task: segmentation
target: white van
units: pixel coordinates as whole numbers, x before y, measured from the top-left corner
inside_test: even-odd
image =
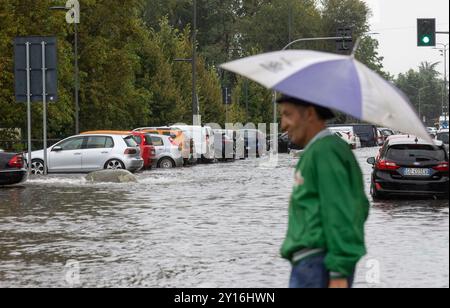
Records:
[[[348,143],[349,143],[352,148],[352,149],[361,148],[361,141],[359,137],[355,134],[354,129],[352,126],[341,126],[333,127],[335,126],[331,126],[327,128],[333,133],[337,135],[342,138],[342,139]]]
[[[197,159],[201,159],[201,160],[206,162],[210,162],[214,161],[215,156],[214,141],[214,133],[211,127],[207,126],[202,126],[180,125],[174,125],[170,128],[182,130],[188,138],[192,138],[194,141]]]

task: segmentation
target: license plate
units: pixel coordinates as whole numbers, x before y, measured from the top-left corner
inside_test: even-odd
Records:
[[[404,171],[404,176],[429,176],[431,175],[431,171],[430,169],[422,168],[405,168]]]

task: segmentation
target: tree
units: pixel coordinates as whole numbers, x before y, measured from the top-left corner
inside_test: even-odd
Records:
[[[407,72],[403,74],[399,74],[398,78],[395,81],[396,86],[402,90],[410,100],[416,109],[420,112],[422,116],[425,116],[426,123],[430,126],[434,124],[441,114],[442,110],[442,93],[443,81],[439,77],[439,73],[436,69],[437,63],[422,62],[417,71],[411,69]]]

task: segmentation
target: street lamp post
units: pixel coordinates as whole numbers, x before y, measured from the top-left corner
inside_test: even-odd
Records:
[[[69,24],[74,24],[74,67],[75,65],[74,73],[75,91],[74,89],[75,105],[75,133],[79,134],[80,129],[79,120],[79,78],[78,55],[78,25],[80,21],[80,6],[78,0],[68,0],[65,6],[54,6],[49,8],[52,10],[57,10],[66,11],[66,22]]]
[[[431,87],[431,85],[426,86],[419,88],[413,87],[415,86],[405,85],[411,89],[414,89],[418,91],[418,112],[420,120],[423,122],[422,116],[421,105],[421,100],[422,90],[426,89]]]
[[[175,62],[190,62],[192,66],[192,107],[193,125],[200,125],[199,116],[199,106],[197,98],[197,91],[196,87],[197,81],[197,67],[196,69],[197,61],[196,43],[197,21],[197,1],[195,0],[193,2],[193,23],[192,46],[192,58],[174,59]]]
[[[447,97],[447,58],[448,44],[437,43],[436,45],[442,46],[442,48],[434,48],[439,50],[443,53],[444,61],[444,83],[442,99],[442,112],[444,115],[444,108],[445,100]],[[449,103],[447,98],[447,111],[445,114],[446,118],[448,116],[450,111],[448,103]]]
[[[422,120],[420,121],[426,122],[424,121],[423,120],[422,115],[421,100],[422,90],[426,89],[432,86],[426,86],[424,87],[423,87],[418,90],[419,92],[419,118]]]
[[[192,55],[193,53],[192,60],[192,101],[193,125],[200,125],[198,117],[199,113],[199,109],[197,97],[197,92],[196,88],[197,78],[196,70],[197,60],[196,44],[197,24],[197,1],[193,0],[193,26],[192,49],[193,47]]]

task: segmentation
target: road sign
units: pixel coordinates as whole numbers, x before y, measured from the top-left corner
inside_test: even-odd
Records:
[[[16,37],[14,43],[15,78],[15,96],[17,102],[27,102],[27,61],[29,61],[30,67],[30,93],[32,102],[43,102],[43,83],[42,64],[45,62],[46,80],[45,86],[47,94],[46,98],[47,102],[56,102],[58,98],[57,93],[57,50],[56,37]],[[43,41],[45,46],[45,61],[43,59],[43,52],[42,45]],[[27,43],[29,43],[29,59],[27,59]]]
[[[352,52],[353,48],[353,41],[352,34],[353,36],[353,31],[351,27],[341,27],[339,28],[338,28],[336,33],[336,37],[342,37],[342,39],[337,39],[336,42],[336,49],[337,53],[346,54],[348,54]]]

